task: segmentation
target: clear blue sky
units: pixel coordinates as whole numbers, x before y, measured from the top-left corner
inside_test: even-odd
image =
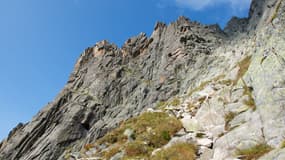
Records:
[[[162,21],[168,23],[177,19],[178,16],[184,15],[193,20],[197,20],[207,24],[218,23],[223,27],[229,18],[234,15],[243,17],[247,15],[250,0],[0,0],[0,54],[1,58],[0,69],[0,140],[7,136],[10,130],[20,122],[27,122],[44,106],[53,99],[56,95],[63,87],[66,82],[76,60],[84,49],[92,45],[101,40],[106,39],[121,46],[128,37],[136,35],[142,31],[150,35],[152,31],[156,21]]]

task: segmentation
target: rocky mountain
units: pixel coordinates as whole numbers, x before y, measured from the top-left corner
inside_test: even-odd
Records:
[[[240,159],[283,160],[285,156],[285,90],[285,27],[285,5],[283,0],[253,0],[250,9],[248,18],[234,18],[230,20],[226,28],[222,30],[216,25],[204,25],[182,17],[169,25],[159,22],[155,25],[152,35],[148,37],[143,33],[129,39],[125,43],[121,48],[106,41],[102,41],[86,49],[79,58],[64,88],[54,100],[46,106],[29,122],[25,124],[20,124],[12,130],[7,138],[0,145],[0,160],[44,160],[69,159],[173,159],[172,151],[176,158],[208,160],[229,160]]]

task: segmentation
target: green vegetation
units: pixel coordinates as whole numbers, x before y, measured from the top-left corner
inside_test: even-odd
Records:
[[[203,82],[197,87],[193,89],[188,92],[188,96],[190,96],[194,93],[198,91],[199,91],[203,90],[206,86],[212,82],[215,82],[225,77],[225,75],[223,74],[221,75],[220,75],[210,80],[208,80]]]
[[[70,154],[72,151],[72,147],[69,147],[65,149],[64,154],[64,159],[69,160],[71,158],[71,154]],[[1,157],[0,160],[2,160]]]
[[[243,85],[243,90],[244,88],[243,95],[247,95],[248,97],[248,99],[243,101],[244,104],[251,108],[253,109],[251,110],[256,110],[256,106],[255,101],[252,94],[252,89],[247,86],[245,81],[242,79]]]
[[[239,68],[240,68],[236,79],[235,79],[233,83],[235,86],[238,82],[245,74],[248,70],[249,67],[251,63],[251,56],[248,56],[246,57],[238,63]]]
[[[192,103],[188,103],[187,108],[191,111],[192,111],[197,107]]]
[[[223,132],[218,135],[219,138],[225,135],[227,132]]]
[[[279,9],[280,9],[281,4],[282,0],[279,0],[276,5],[276,7],[275,7],[273,12],[269,20],[269,21],[271,24],[276,17],[277,17]]]
[[[85,146],[84,144],[84,148],[87,152],[88,151],[94,147],[96,146],[93,144],[86,144]]]
[[[221,80],[217,83],[222,84],[223,84],[227,86],[228,86],[232,85],[233,81],[229,79],[225,79]]]
[[[283,148],[281,149],[285,148],[285,140],[282,142],[281,143],[280,148]]]
[[[149,159],[154,160],[190,160],[194,160],[196,156],[196,154],[195,154],[197,150],[195,146],[193,144],[185,143],[177,143],[170,147],[157,152],[154,156]]]
[[[170,103],[170,105],[175,106],[177,106],[181,104],[180,99],[176,97],[176,98],[173,99]]]
[[[127,144],[126,143],[125,150],[125,159],[130,158],[128,157],[137,158],[147,157],[147,156],[152,150],[153,149],[146,144],[141,141],[133,141],[135,142],[131,142]]]
[[[232,112],[228,112],[227,114],[226,112],[224,119],[225,117],[225,130],[228,131],[231,129],[230,126],[230,124],[229,123],[234,119],[237,114],[237,113]]]
[[[156,108],[159,109],[165,109],[166,106],[171,105],[175,107],[180,105],[181,103],[180,99],[177,97],[175,97],[175,98],[169,101],[161,101],[156,104]]]
[[[105,159],[109,159],[115,155],[116,154],[120,152],[120,148],[117,144],[117,146],[113,147],[107,151],[103,152],[103,156]]]
[[[251,63],[251,60],[252,56],[247,56],[239,62],[238,61],[237,67],[238,65],[239,69],[236,79],[234,80],[226,79],[222,79],[225,78],[225,75],[221,75],[216,77],[217,78],[212,79],[212,80],[201,83],[201,85],[197,88],[191,91],[189,94],[190,95],[197,91],[204,89],[206,85],[207,85],[211,82],[218,82],[219,84],[223,84],[228,86],[233,85],[233,86],[237,85],[238,81],[243,77],[248,70]]]
[[[260,143],[262,144],[258,144],[250,148],[246,149],[238,150],[237,155],[239,155],[242,160],[256,160],[265,154],[271,151],[273,149],[270,146],[264,143]]]
[[[202,138],[206,135],[203,133],[196,133],[196,137],[198,138]]]
[[[165,101],[161,101],[157,103],[156,106],[157,109],[163,109],[169,104]]]
[[[129,75],[133,74],[133,70],[126,66],[125,67],[124,65],[123,70],[127,75]]]
[[[152,84],[152,80],[144,79],[143,82],[144,84],[148,85],[148,86]]]
[[[168,141],[171,140],[171,135],[166,131],[162,131],[161,134],[163,139]]]
[[[124,150],[126,154],[124,158],[126,159],[128,158],[149,157],[151,153],[154,149],[158,148],[166,144],[171,138],[174,134],[182,128],[182,125],[180,121],[173,117],[170,117],[167,113],[159,112],[155,112],[153,113],[149,112],[145,112],[139,116],[130,119],[124,122],[116,129],[115,129],[97,141],[97,143],[102,144],[113,145],[117,145],[122,146],[120,150]],[[135,138],[133,142],[127,142],[127,137],[123,134],[126,129],[130,129],[134,130]],[[107,154],[112,155],[120,151],[116,150]]]

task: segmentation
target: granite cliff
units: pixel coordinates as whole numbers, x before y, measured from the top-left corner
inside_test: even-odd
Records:
[[[275,159],[281,160],[285,159],[285,100],[285,58],[285,5],[283,0],[253,0],[251,6],[248,18],[234,18],[230,20],[226,28],[222,30],[216,25],[204,25],[182,17],[169,25],[159,22],[155,25],[152,35],[148,37],[143,33],[129,39],[125,43],[121,48],[106,41],[102,41],[87,49],[81,54],[67,83],[63,89],[54,100],[46,106],[26,124],[20,124],[11,131],[9,135],[0,145],[0,159],[7,160],[100,159],[171,159],[171,155],[166,155],[176,148],[176,158],[180,154],[189,159],[211,160],[254,159],[268,160]]]

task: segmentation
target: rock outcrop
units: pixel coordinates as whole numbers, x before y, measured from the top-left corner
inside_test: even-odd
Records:
[[[223,32],[217,25],[203,25],[183,17],[168,25],[160,22],[155,25],[153,34],[149,38],[143,33],[127,40],[121,49],[107,41],[102,41],[84,51],[79,58],[71,75],[65,87],[55,99],[45,107],[27,124],[19,124],[0,145],[0,160],[44,160],[65,159],[67,152],[73,153],[73,157],[94,156],[80,151],[88,144],[95,144],[97,140],[129,118],[138,116],[149,108],[153,108],[151,112],[165,112],[181,121],[184,130],[174,135],[168,144],[158,150],[172,145],[174,141],[190,142],[198,145],[199,154],[196,156],[202,160],[211,159],[215,160],[234,159],[248,156],[241,151],[260,145],[266,145],[269,153],[260,159],[281,159],[285,156],[284,145],[285,114],[284,110],[285,82],[285,44],[285,22],[284,15],[285,5],[282,0],[253,0],[248,18],[241,19],[233,18]],[[94,155],[100,152],[93,146],[88,148],[88,153],[94,147]],[[124,152],[118,152],[113,156],[124,157]],[[105,149],[113,146],[109,144]]]

